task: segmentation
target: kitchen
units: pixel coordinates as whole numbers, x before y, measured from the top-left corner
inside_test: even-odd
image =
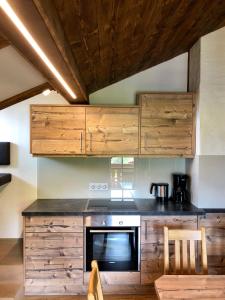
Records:
[[[70,128],[63,131],[64,135],[74,134],[76,144],[75,151],[106,151],[96,153],[68,154],[63,145],[57,149],[63,152],[57,155],[43,153],[45,144],[39,142],[43,136],[41,130],[43,123],[47,124],[50,118],[48,114],[51,110],[55,121],[54,108],[70,106],[65,97],[53,91],[46,97],[42,95],[30,96],[24,101],[4,108],[4,102],[0,114],[0,138],[1,142],[10,142],[10,165],[0,165],[0,173],[12,174],[11,181],[0,188],[1,210],[0,236],[3,242],[25,237],[25,264],[27,268],[25,275],[25,299],[32,298],[32,295],[86,295],[91,257],[86,249],[86,235],[89,235],[88,243],[96,239],[96,234],[90,230],[102,230],[102,225],[114,222],[110,216],[121,216],[113,226],[118,230],[127,230],[122,235],[139,241],[135,248],[137,252],[134,270],[129,265],[129,271],[99,271],[102,278],[104,298],[109,294],[131,294],[138,299],[140,294],[155,296],[153,282],[163,274],[163,227],[196,229],[202,226],[206,227],[208,262],[208,274],[225,275],[223,234],[225,209],[224,192],[224,108],[224,41],[225,30],[218,27],[216,31],[195,39],[188,50],[170,57],[167,61],[156,64],[139,73],[132,73],[124,79],[89,94],[89,104],[79,103],[72,107],[85,110],[85,119],[82,124],[81,115],[68,113],[64,124]],[[187,95],[187,89],[193,102],[191,118],[192,130],[188,140],[190,146],[182,149],[180,153],[139,154],[146,148],[145,140],[141,146],[142,126],[145,126],[147,109],[142,103],[141,96],[150,97],[157,92],[162,99],[163,92],[172,96],[174,102],[175,95]],[[155,201],[154,194],[150,194],[151,183],[169,183],[169,197],[173,190],[173,177],[174,173],[189,174],[187,189],[194,207],[187,203]],[[104,123],[98,126],[115,126],[121,122],[127,127],[128,143],[116,144],[111,153],[101,145],[95,146],[94,126],[98,120]],[[44,80],[34,67],[27,63],[10,45],[0,50],[1,70],[7,70],[11,63],[16,65],[21,77],[26,77],[26,82],[37,80],[42,85]],[[112,114],[110,125],[104,112],[105,107],[117,109],[118,120],[114,123]],[[12,68],[6,77],[1,77],[1,90],[6,92],[7,81],[13,73]],[[185,140],[179,137],[180,133],[172,142],[172,151]],[[77,119],[82,133],[76,134],[71,126]],[[138,110],[139,116],[134,120],[130,110]],[[47,257],[54,262],[46,263],[42,261]],[[118,198],[124,201],[108,201],[112,198]],[[37,250],[40,261],[36,260],[35,252]],[[9,280],[3,276],[2,285]],[[53,134],[46,129],[45,136]],[[60,268],[60,264],[64,265],[65,273]],[[137,9],[130,1],[130,8]],[[65,255],[53,255],[52,251]],[[54,268],[51,264],[60,269],[58,273]],[[190,133],[190,118],[187,125]],[[41,110],[49,107],[49,112]],[[133,134],[137,136],[135,145]],[[44,263],[45,271],[40,267]],[[91,108],[97,109],[93,114]],[[123,113],[123,109],[130,111]],[[94,115],[98,115],[95,122]],[[4,258],[0,264],[4,265]],[[106,133],[111,132],[110,127]]]

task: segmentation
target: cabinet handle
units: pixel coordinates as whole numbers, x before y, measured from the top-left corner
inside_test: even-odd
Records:
[[[81,131],[80,136],[80,150],[82,154],[83,144],[83,140],[82,142],[83,136]]]
[[[90,150],[92,153],[92,133],[90,133]]]
[[[147,240],[148,236],[148,230],[147,225],[147,221],[145,219],[145,240]]]

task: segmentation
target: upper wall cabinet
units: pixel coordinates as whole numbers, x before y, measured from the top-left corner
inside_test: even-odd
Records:
[[[141,146],[140,155],[159,156],[179,156],[190,157],[194,156],[195,150],[195,120],[194,116],[195,106],[193,96],[191,93],[148,93],[139,95],[139,103],[141,107]]]
[[[135,155],[139,153],[139,107],[86,107],[86,154],[91,155]]]
[[[31,153],[38,155],[74,155],[85,154],[85,107],[73,106],[32,105],[31,108]]]

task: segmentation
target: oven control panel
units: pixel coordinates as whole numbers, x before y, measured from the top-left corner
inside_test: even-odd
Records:
[[[122,227],[132,226],[139,227],[140,225],[140,216],[134,215],[93,215],[91,216],[86,216],[84,220],[84,225],[87,227],[91,227],[95,226],[99,227],[103,226],[103,227],[107,226],[108,228],[109,226]]]

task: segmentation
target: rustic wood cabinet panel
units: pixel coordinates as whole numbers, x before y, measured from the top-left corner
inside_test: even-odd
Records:
[[[193,229],[197,229],[197,216],[145,216],[141,218],[141,284],[150,284],[152,283],[163,274],[163,259],[164,255],[163,244],[163,226],[167,226],[170,228]]]
[[[32,105],[31,108],[31,153],[39,155],[77,155],[85,153],[85,107],[62,106]]]
[[[111,155],[125,154],[134,155],[138,154],[139,150],[139,107],[86,107],[86,153],[90,155]]]
[[[79,293],[83,291],[83,217],[55,217],[25,217],[24,256],[25,278],[25,294],[62,294]]]
[[[190,157],[194,155],[195,151],[195,108],[193,94],[189,93],[148,93],[139,95],[139,103],[141,107],[141,149],[140,154],[144,155],[173,156],[183,156]]]
[[[208,257],[208,274],[225,274],[225,213],[208,213],[204,216],[199,216],[199,228],[204,226],[206,229],[207,253]]]

